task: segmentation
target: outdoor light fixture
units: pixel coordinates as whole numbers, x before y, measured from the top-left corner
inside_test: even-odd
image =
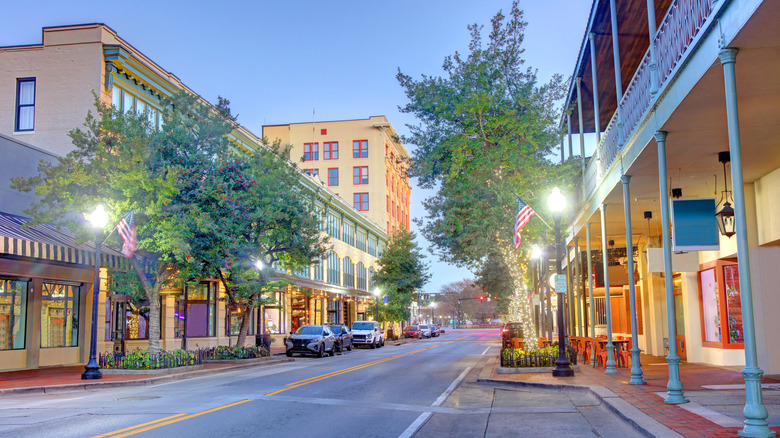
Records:
[[[255,261],[255,266],[258,270],[262,270],[264,268],[264,264],[262,260],[259,260]]]
[[[678,199],[682,197],[682,188],[672,188],[672,197],[676,199]]]
[[[557,213],[562,212],[566,205],[566,200],[558,187],[554,187],[551,193],[548,198],[548,207],[552,212]]]
[[[542,251],[540,247],[538,245],[534,245],[532,248],[532,250],[531,257],[534,259],[540,259],[542,255]]]
[[[719,231],[723,235],[730,238],[735,234],[735,229],[734,210],[729,202],[731,192],[728,188],[726,173],[726,163],[730,162],[730,151],[723,151],[718,153],[719,161],[723,164],[724,178],[724,190],[722,191],[721,202],[723,202],[723,206],[720,211],[715,214]]]
[[[98,303],[100,280],[99,276],[100,260],[100,249],[103,238],[104,229],[108,221],[108,215],[102,205],[98,205],[92,213],[88,215],[89,220],[95,230],[95,264],[93,284],[92,321],[91,328],[90,357],[81,376],[82,380],[93,380],[102,379],[102,374],[98,363],[96,350],[97,346],[97,317]]]

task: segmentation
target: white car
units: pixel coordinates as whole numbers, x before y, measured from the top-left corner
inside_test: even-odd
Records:
[[[419,326],[423,336],[427,338],[431,338],[432,336],[431,326],[426,324],[420,324]]]
[[[373,321],[355,321],[352,325],[352,341],[354,346],[366,345],[373,349],[383,346],[385,341],[384,333],[381,328],[379,322]]]

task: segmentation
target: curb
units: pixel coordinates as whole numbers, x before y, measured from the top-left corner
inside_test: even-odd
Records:
[[[517,386],[522,387],[544,389],[552,389],[585,393],[589,393],[595,397],[614,413],[627,422],[638,431],[649,437],[659,437],[682,438],[682,435],[654,419],[617,395],[609,389],[603,386],[590,386],[560,383],[527,382],[523,381],[512,381],[493,378],[489,378],[493,370],[487,371],[489,367],[485,366],[482,371],[476,383],[490,385]],[[498,361],[496,357],[494,364]]]
[[[203,369],[183,372],[156,377],[149,377],[138,379],[119,381],[94,381],[86,383],[80,383],[57,385],[28,387],[10,388],[0,389],[0,395],[11,394],[29,394],[44,393],[48,394],[55,393],[78,390],[90,391],[88,390],[110,389],[129,386],[145,386],[157,384],[166,383],[198,377],[253,367],[268,366],[283,363],[294,362],[293,358],[282,358],[278,359],[270,359],[264,362],[259,362],[240,364],[214,369]]]

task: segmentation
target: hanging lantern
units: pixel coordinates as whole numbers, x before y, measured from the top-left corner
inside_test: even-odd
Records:
[[[730,151],[724,151],[718,153],[719,161],[723,164],[724,176],[724,190],[722,193],[722,201],[725,200],[720,211],[715,214],[719,231],[723,235],[730,238],[735,234],[735,228],[734,211],[729,200],[731,192],[728,189],[726,169],[726,163],[730,162]]]

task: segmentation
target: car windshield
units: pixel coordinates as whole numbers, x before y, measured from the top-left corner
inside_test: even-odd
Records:
[[[342,326],[340,325],[330,325],[331,330],[335,333],[337,333],[337,334],[342,332]]]
[[[418,330],[418,327],[416,326],[410,326],[405,329],[405,330],[410,331],[414,331]]]
[[[303,326],[298,328],[295,332],[295,334],[308,335],[321,335],[324,329],[320,326]]]
[[[420,329],[424,330],[429,328],[428,325],[420,325]]]
[[[352,328],[354,330],[373,330],[375,325],[373,324],[375,323],[361,322],[354,322]]]

